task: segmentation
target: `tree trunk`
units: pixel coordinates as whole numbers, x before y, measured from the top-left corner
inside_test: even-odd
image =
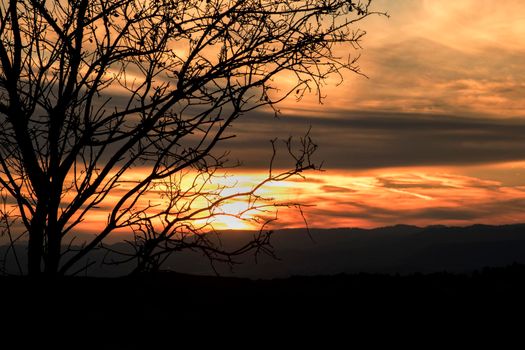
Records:
[[[61,256],[61,234],[57,228],[56,221],[56,216],[53,218],[48,218],[48,227],[47,236],[48,240],[46,256],[45,263],[45,273],[48,275],[57,275]]]
[[[28,275],[33,276],[41,275],[41,265],[43,254],[43,242],[46,217],[45,205],[40,202],[37,205],[35,213],[31,221],[31,226],[29,230],[28,255]]]

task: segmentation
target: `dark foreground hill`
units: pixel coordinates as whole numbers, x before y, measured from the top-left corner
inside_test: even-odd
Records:
[[[172,349],[188,342],[198,349],[210,343],[215,347],[251,347],[257,346],[281,347],[285,341],[297,344],[320,342],[323,349],[344,347],[371,348],[383,344],[390,346],[414,344],[420,347],[456,344],[495,341],[498,348],[505,348],[506,343],[521,336],[525,306],[525,265],[516,265],[500,268],[489,268],[469,274],[444,273],[400,275],[368,274],[298,277],[269,280],[195,276],[172,273],[109,279],[76,277],[49,282],[23,278],[0,278],[0,297],[2,301],[2,321],[9,324],[2,328],[3,341],[16,340],[20,348],[31,339],[30,329],[37,328],[48,333],[37,339],[41,345],[53,343],[55,348],[124,349]],[[12,329],[21,331],[26,335],[14,339]]]

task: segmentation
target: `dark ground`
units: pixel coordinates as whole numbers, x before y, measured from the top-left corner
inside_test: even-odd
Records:
[[[46,335],[38,338],[39,348],[46,344],[55,344],[52,348],[127,349],[178,348],[184,342],[191,341],[193,347],[202,348],[204,344],[252,347],[265,344],[280,347],[285,344],[320,344],[320,348],[351,347],[346,345],[365,344],[368,349],[380,344],[399,345],[414,345],[424,349],[436,346],[449,348],[476,342],[503,348],[513,340],[522,338],[525,315],[525,266],[517,264],[502,268],[488,268],[469,274],[454,274],[446,273],[399,275],[362,274],[304,277],[268,280],[192,276],[172,273],[113,279],[77,277],[48,282],[25,278],[6,277],[0,278],[0,296],[2,300],[3,339],[21,345],[36,339],[27,336],[34,329],[44,330]],[[521,348],[523,344],[513,343],[512,348]]]

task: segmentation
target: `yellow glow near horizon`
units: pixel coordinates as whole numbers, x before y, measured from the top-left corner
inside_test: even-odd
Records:
[[[296,207],[265,208],[264,212],[253,210],[246,211],[249,204],[243,199],[233,200],[215,208],[217,215],[205,222],[216,229],[258,230],[265,219],[272,219],[277,215],[278,219],[267,228],[305,227],[304,215],[310,227],[324,228],[345,227],[361,227],[368,228],[392,225],[399,223],[424,226],[433,224],[466,225],[477,223],[499,224],[521,222],[525,221],[521,198],[525,198],[525,181],[519,185],[507,183],[505,178],[498,178],[499,171],[512,169],[525,172],[525,163],[503,163],[479,167],[461,168],[439,167],[383,169],[367,171],[330,170],[323,172],[312,172],[304,179],[297,178],[277,183],[270,183],[261,189],[265,196],[273,198],[271,203],[286,203],[303,204],[302,212]],[[229,178],[218,178],[216,181],[235,186],[228,189],[228,193],[240,192],[256,184],[268,174],[264,171],[234,172]],[[97,209],[78,227],[84,232],[103,226],[107,218],[107,210]],[[147,193],[143,201],[158,201],[158,193]],[[262,218],[258,221],[253,220],[258,216]],[[197,219],[196,224],[205,224]]]

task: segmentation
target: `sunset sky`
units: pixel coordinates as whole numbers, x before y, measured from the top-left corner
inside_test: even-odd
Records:
[[[27,245],[27,274],[63,274],[91,259],[91,250],[113,243],[129,242],[136,253],[108,250],[138,259],[136,272],[155,270],[169,254],[189,248],[221,262],[250,251],[267,252],[271,231],[283,229],[305,233],[305,229],[374,228],[399,225],[450,226],[525,224],[525,0],[430,0],[186,1],[93,1],[67,2],[56,0],[45,2],[0,2],[0,248],[4,246],[4,263],[11,255],[19,273],[25,273],[18,258],[18,244]],[[249,240],[231,251],[228,245]],[[9,273],[5,263],[0,270]]]
[[[312,205],[304,209],[309,225],[313,227],[375,227],[401,223],[422,225],[439,224],[467,225],[474,223],[501,224],[525,221],[525,77],[525,16],[525,2],[516,0],[495,1],[481,0],[460,0],[452,2],[426,0],[376,1],[373,8],[388,12],[390,18],[375,16],[358,25],[368,32],[362,43],[360,66],[367,78],[348,73],[341,84],[336,79],[324,87],[325,102],[320,106],[313,94],[300,101],[290,99],[281,104],[280,120],[267,111],[254,112],[238,122],[232,131],[238,137],[222,147],[232,150],[231,158],[241,160],[244,165],[230,173],[245,175],[243,182],[266,171],[271,152],[269,140],[275,137],[301,136],[311,125],[313,140],[320,146],[316,157],[326,171],[306,174],[307,179],[268,187],[278,198]],[[297,210],[280,212],[278,227],[294,227],[304,225]],[[234,228],[243,224],[229,223]]]
[[[367,32],[361,43],[362,49],[339,48],[341,55],[361,56],[359,62],[363,76],[347,71],[342,80],[334,78],[322,87],[323,103],[319,104],[319,96],[312,92],[298,101],[292,96],[278,106],[281,113],[277,119],[270,110],[255,110],[236,121],[228,134],[237,136],[223,143],[215,150],[217,154],[228,151],[231,162],[240,161],[242,165],[228,171],[229,177],[216,179],[215,185],[230,187],[229,192],[248,190],[267,175],[272,152],[270,140],[276,138],[301,137],[308,131],[319,148],[315,155],[316,165],[323,164],[322,171],[312,171],[290,181],[269,184],[257,192],[277,203],[300,203],[303,210],[279,208],[273,227],[304,227],[306,221],[310,227],[375,227],[399,224],[430,225],[510,224],[525,221],[525,43],[525,2],[517,0],[492,1],[476,0],[439,1],[435,0],[373,0],[373,10],[385,12],[390,16],[373,16],[355,24]],[[258,225],[226,215],[216,217],[212,223],[216,229],[259,229]],[[91,233],[93,227],[105,223],[111,205],[94,210],[78,228]],[[246,202],[241,199],[224,205],[220,210],[233,216],[246,209]],[[283,143],[273,167],[284,169],[293,165],[289,157],[283,156]],[[143,199],[163,205],[156,192]],[[292,82],[281,76],[274,86],[289,86]],[[139,170],[129,175],[131,180],[142,178]],[[247,212],[242,218],[250,220],[252,213]],[[277,214],[266,212],[266,217],[272,218]]]

